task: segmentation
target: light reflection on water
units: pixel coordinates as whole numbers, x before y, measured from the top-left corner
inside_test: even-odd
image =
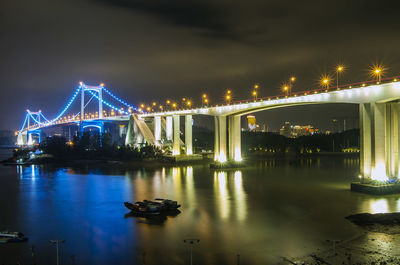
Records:
[[[38,257],[42,264],[52,264],[51,255],[54,249],[46,241],[58,236],[68,240],[63,246],[64,253],[75,254],[79,264],[140,264],[142,256],[145,252],[147,264],[186,264],[189,250],[182,240],[189,237],[201,238],[201,243],[193,250],[198,264],[231,264],[236,254],[240,254],[244,264],[263,264],[276,261],[278,257],[302,255],[314,250],[330,238],[348,238],[362,232],[358,228],[343,218],[348,215],[363,212],[378,213],[400,211],[400,197],[395,195],[378,198],[348,191],[348,184],[357,179],[359,162],[356,158],[339,158],[334,160],[319,158],[282,161],[273,159],[257,161],[255,165],[238,170],[224,170],[214,171],[205,166],[192,166],[126,169],[117,167],[51,168],[34,166],[9,168],[9,172],[1,171],[0,188],[7,187],[7,197],[0,201],[0,209],[5,215],[3,224],[29,234],[30,243],[37,245],[41,252]],[[122,205],[123,201],[151,200],[156,198],[167,198],[178,200],[182,205],[181,214],[168,217],[164,220],[144,220],[140,218],[124,217],[128,211]],[[6,194],[2,189],[0,194]]]

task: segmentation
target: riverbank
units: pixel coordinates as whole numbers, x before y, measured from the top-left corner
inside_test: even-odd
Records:
[[[325,245],[306,256],[294,258],[284,257],[281,264],[308,264],[312,265],[323,264],[355,264],[359,265],[382,264],[391,264],[396,265],[400,264],[400,211],[393,213],[384,213],[374,214],[366,213],[356,214],[345,217],[349,221],[365,230],[361,235],[345,240],[326,240]]]

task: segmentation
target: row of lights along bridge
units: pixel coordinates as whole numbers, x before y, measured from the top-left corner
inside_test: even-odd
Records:
[[[138,110],[141,112],[148,112],[167,111],[180,109],[191,108],[194,106],[193,101],[189,98],[183,97],[181,101],[166,100],[165,104],[159,104],[155,101],[150,104],[144,104],[143,102]],[[343,65],[338,65],[335,69],[336,78],[337,79],[333,78],[333,74],[325,74],[321,76],[320,80],[320,84],[323,89],[328,90],[332,87],[332,83],[336,80],[336,84],[335,88],[338,90],[340,89],[339,82],[339,77],[347,68]],[[382,65],[372,65],[369,72],[371,78],[379,83],[380,83],[385,69]],[[285,96],[287,97],[292,95],[293,86],[296,80],[296,76],[291,76],[288,80],[284,82],[281,88]],[[255,102],[258,100],[260,84],[255,84],[252,88],[251,94]],[[229,88],[224,95],[225,103],[229,105],[232,101],[233,97],[232,92]],[[201,107],[209,107],[209,99],[207,94],[203,94]]]

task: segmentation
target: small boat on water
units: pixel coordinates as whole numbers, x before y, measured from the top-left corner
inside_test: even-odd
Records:
[[[140,201],[133,203],[128,202],[124,202],[125,207],[132,211],[132,213],[139,215],[146,216],[151,216],[158,215],[162,214],[167,215],[172,212],[177,214],[180,213],[178,209],[181,205],[179,205],[177,201],[176,201],[165,199],[156,198],[155,201],[144,200],[143,202]]]
[[[23,233],[18,232],[0,231],[0,243],[9,243],[24,242],[28,240],[29,239],[22,234]]]
[[[132,204],[133,203],[128,202],[124,202],[125,207],[132,211],[134,213],[141,216],[152,216],[159,215],[161,211],[161,207],[157,205],[149,204],[151,203],[141,202],[136,202]]]

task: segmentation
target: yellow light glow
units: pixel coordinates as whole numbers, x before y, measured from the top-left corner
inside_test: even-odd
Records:
[[[227,90],[227,93],[230,94],[231,92],[231,90]]]
[[[259,87],[259,85],[257,84],[253,86],[255,87],[253,88],[258,89]]]
[[[294,82],[296,79],[293,75],[290,79],[291,82]]]
[[[186,101],[186,98],[182,98],[182,101]]]
[[[202,95],[203,98],[207,98],[207,95],[205,94]]]
[[[208,99],[205,99],[204,102],[207,103],[208,103]]]
[[[140,107],[143,108],[145,107],[145,104],[141,104]]]
[[[190,99],[188,102],[187,100],[187,106],[189,106],[190,107],[192,103],[191,103]]]
[[[382,65],[378,64],[375,64],[370,67],[370,75],[372,78],[376,78],[378,82],[380,82],[385,70],[386,70]]]
[[[157,106],[155,105],[158,103],[154,102],[152,104],[153,106]]]
[[[288,89],[288,86],[283,86],[282,90],[283,89],[285,91],[289,90]]]
[[[172,105],[173,108],[176,108],[177,106],[176,102],[175,104],[174,102]]]
[[[376,167],[372,169],[371,174],[371,178],[374,180],[381,181],[383,182],[388,180],[388,178],[386,174],[386,168],[384,164],[383,163],[379,163]]]
[[[336,72],[340,72],[344,71],[344,66],[340,65],[338,65],[336,70],[338,71]]]
[[[166,104],[170,104],[171,103],[169,99],[168,101],[167,99]]]

